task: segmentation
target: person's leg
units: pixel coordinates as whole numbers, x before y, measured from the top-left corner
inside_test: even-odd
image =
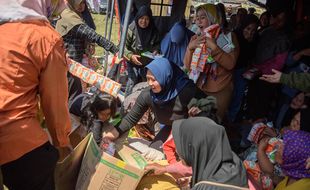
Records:
[[[240,109],[244,95],[244,93],[246,86],[246,81],[243,77],[242,74],[243,74],[245,69],[239,69],[234,71],[234,88],[232,97],[232,101],[230,102],[229,109],[227,116],[229,121],[232,122],[234,122]]]
[[[133,64],[129,62],[127,62],[128,79],[125,92],[125,97],[126,97],[132,93],[132,88],[133,90],[134,85],[138,83],[138,73],[137,69],[133,66]]]
[[[58,158],[59,158],[58,150],[48,142],[26,154],[20,158],[11,162],[5,164],[1,166],[3,177],[3,183],[11,190],[55,190],[54,172]]]
[[[155,137],[151,144],[148,146],[150,147],[160,151],[163,152],[162,146],[165,141],[166,141],[169,136],[171,132],[172,127],[170,126],[164,126],[158,133]]]
[[[233,91],[233,83],[231,82],[222,90],[218,92],[212,93],[206,92],[207,95],[214,96],[217,100],[217,115],[219,118],[221,122],[222,122],[226,113],[227,113]]]

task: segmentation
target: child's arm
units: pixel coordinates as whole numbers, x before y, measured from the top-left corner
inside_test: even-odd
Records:
[[[265,152],[265,150],[269,140],[269,138],[265,138],[261,140],[260,141],[258,147],[257,155],[258,161],[258,163],[262,171],[263,172],[271,177],[273,176],[274,167],[272,163],[269,160]]]

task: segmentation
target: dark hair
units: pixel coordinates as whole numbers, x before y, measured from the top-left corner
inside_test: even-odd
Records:
[[[256,10],[254,7],[250,7],[248,10],[249,14],[253,14],[257,11]]]
[[[113,96],[106,94],[101,94],[96,96],[94,102],[91,104],[90,109],[97,119],[98,115],[98,112],[103,111],[107,109],[110,109],[111,111],[111,117],[114,117],[116,112],[116,107],[117,105],[116,100]]]
[[[223,29],[227,29],[228,28],[228,24],[226,16],[225,8],[224,4],[220,3],[219,2],[216,6],[218,12],[221,18],[221,22],[222,22],[221,24]]]
[[[248,14],[248,11],[244,8],[238,8],[237,12],[237,16],[239,14],[244,14],[244,15]]]
[[[267,16],[270,20],[271,14],[267,11],[263,12],[260,16],[260,20],[263,16]]]
[[[244,30],[247,26],[251,24],[255,24],[259,25],[259,21],[258,17],[253,14],[247,14],[249,15],[245,15],[241,21],[240,24],[240,30]]]

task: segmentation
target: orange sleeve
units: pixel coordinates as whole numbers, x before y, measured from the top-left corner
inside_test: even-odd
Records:
[[[221,48],[218,47],[213,51],[211,53],[212,56],[217,63],[227,70],[232,70],[235,66],[237,59],[239,55],[239,44],[235,34],[233,32],[232,34],[232,41],[235,47],[233,51],[229,53],[224,52]]]
[[[53,141],[54,146],[60,147],[64,147],[70,144],[68,136],[71,130],[71,126],[68,108],[68,92],[67,71],[68,69],[62,39],[55,44],[48,57],[47,56],[46,65],[44,69],[41,73],[40,77],[39,92],[40,90],[41,103],[46,120],[47,126]]]
[[[186,49],[186,50],[183,61],[184,63],[185,68],[189,70],[191,65],[192,57],[194,50],[190,50],[188,46]],[[193,40],[195,40],[197,37],[197,35],[193,35],[195,36],[192,36],[189,43]]]

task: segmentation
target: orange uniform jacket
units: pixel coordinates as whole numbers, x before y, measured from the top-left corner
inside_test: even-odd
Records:
[[[48,141],[47,135],[41,127],[36,117],[38,110],[38,94],[40,95],[41,103],[46,120],[47,126],[51,135],[54,145],[63,147],[69,144],[68,135],[70,131],[70,122],[67,99],[68,99],[67,75],[67,64],[65,58],[65,53],[62,39],[47,21],[39,21],[11,23],[0,24],[0,165],[4,164],[17,159],[34,149],[42,145]]]

